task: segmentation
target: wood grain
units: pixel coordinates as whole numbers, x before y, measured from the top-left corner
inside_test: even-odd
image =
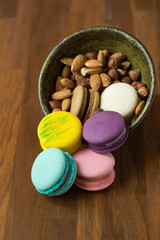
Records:
[[[120,1],[116,0],[80,0],[29,0],[0,0],[0,7],[0,106],[0,141],[1,145],[0,164],[0,240],[43,240],[47,239],[66,240],[83,240],[111,240],[115,239],[132,240],[160,240],[160,234],[160,126],[159,122],[160,116],[160,87],[159,83],[160,73],[160,50],[159,46],[160,38],[160,0],[133,0],[129,1],[125,0]],[[37,89],[39,73],[45,59],[54,46],[71,33],[88,27],[101,25],[117,27],[134,35],[147,47],[153,59],[156,68],[158,84],[155,100],[146,118],[130,135],[126,144],[114,153],[116,160],[116,179],[110,188],[99,192],[89,192],[79,189],[75,186],[63,196],[52,198],[45,197],[36,192],[30,181],[30,172],[34,160],[41,150],[36,134],[37,126],[43,115],[39,105]]]

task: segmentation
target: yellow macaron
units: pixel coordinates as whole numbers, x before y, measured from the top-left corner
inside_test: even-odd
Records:
[[[40,144],[43,150],[53,147],[59,148],[71,154],[73,153],[80,147],[82,139],[82,126],[81,122],[78,117],[71,113],[63,111],[58,111],[49,114],[43,118],[39,124],[38,129],[37,131],[40,142]]]

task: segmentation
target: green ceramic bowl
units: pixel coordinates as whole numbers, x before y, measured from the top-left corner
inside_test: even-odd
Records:
[[[57,77],[61,75],[63,64],[59,60],[64,57],[74,57],[80,53],[84,54],[89,51],[96,51],[106,49],[113,53],[119,51],[125,54],[127,58],[132,64],[132,69],[136,69],[140,70],[141,74],[141,81],[147,84],[147,87],[149,91],[149,95],[147,99],[146,104],[143,110],[139,116],[130,126],[130,130],[134,128],[143,120],[150,108],[155,94],[156,86],[156,79],[155,68],[152,60],[150,55],[147,50],[139,40],[127,33],[120,30],[114,28],[102,27],[94,27],[77,32],[66,38],[53,49],[45,61],[40,73],[38,89],[39,99],[41,107],[45,115],[49,114],[51,110],[48,103],[51,98],[51,94],[55,91],[55,84]]]

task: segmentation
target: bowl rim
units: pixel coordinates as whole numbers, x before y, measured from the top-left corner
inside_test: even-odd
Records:
[[[102,26],[95,26],[97,27],[92,27],[83,29],[75,32],[65,38],[58,44],[54,47],[45,60],[42,66],[39,77],[38,84],[38,95],[41,108],[45,116],[47,114],[43,105],[41,94],[41,89],[42,79],[43,75],[53,56],[59,49],[64,44],[71,39],[79,35],[89,33],[87,32],[101,31],[108,32],[108,31],[116,33],[121,35],[125,38],[130,42],[137,46],[145,57],[146,61],[147,61],[152,80],[151,83],[149,95],[145,106],[142,112],[142,116],[141,113],[134,122],[129,127],[130,131],[140,124],[140,123],[144,118],[147,114],[149,110],[151,107],[155,94],[157,86],[155,66],[151,56],[149,52],[142,42],[136,38],[136,37],[129,33],[125,31],[118,28]],[[141,116],[140,118],[138,117]]]

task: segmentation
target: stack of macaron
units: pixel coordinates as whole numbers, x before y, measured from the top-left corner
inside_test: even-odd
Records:
[[[97,112],[86,120],[82,129],[82,124],[79,118],[70,112],[59,111],[48,114],[40,121],[37,132],[40,143],[43,150],[35,160],[32,167],[31,176],[33,184],[38,192],[50,196],[57,196],[62,194],[69,190],[73,183],[83,189],[91,191],[96,191],[104,189],[111,185],[115,177],[115,173],[114,169],[115,161],[114,156],[110,153],[123,145],[127,138],[128,134],[128,129],[126,126],[124,118],[118,112],[112,111],[105,111]],[[82,139],[89,144],[82,145]]]

